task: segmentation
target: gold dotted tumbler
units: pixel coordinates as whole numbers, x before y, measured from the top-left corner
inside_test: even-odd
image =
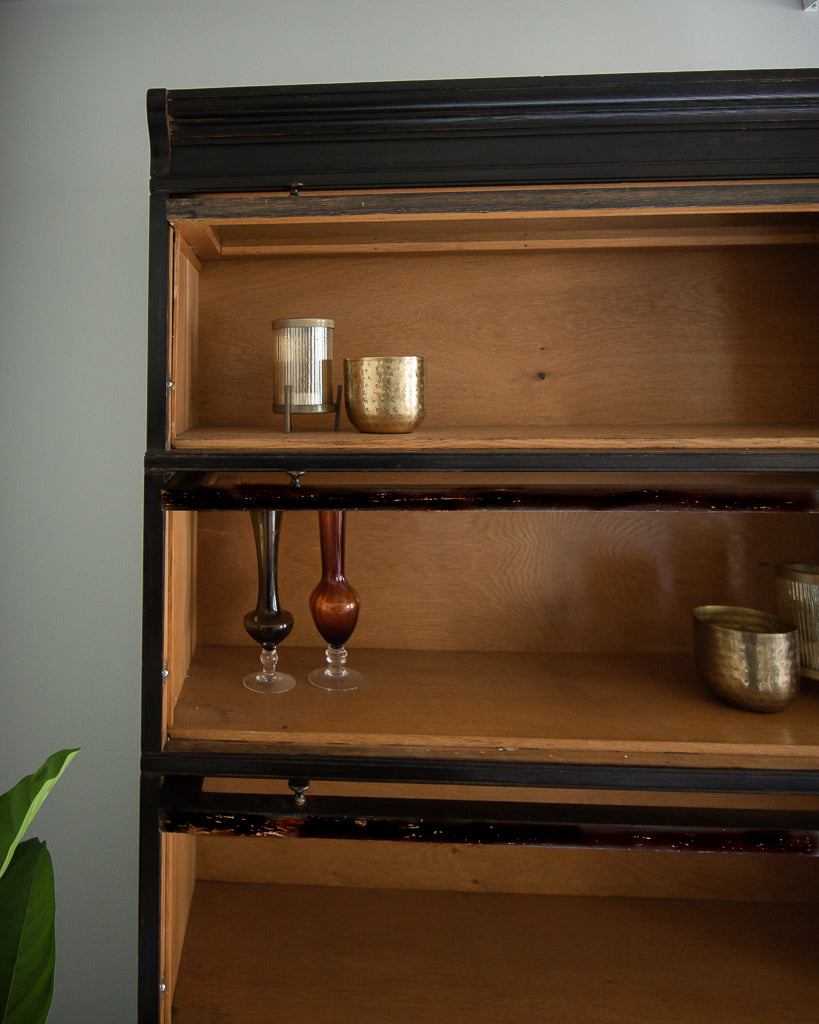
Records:
[[[425,358],[416,356],[378,357],[348,358],[344,360],[344,383],[346,412],[351,422],[360,432],[379,433],[396,433],[411,432],[419,426],[425,415]]]

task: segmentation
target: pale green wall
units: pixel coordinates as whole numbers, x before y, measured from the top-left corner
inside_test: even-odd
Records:
[[[81,744],[83,751],[38,818],[36,832],[47,839],[55,859],[58,890],[58,975],[51,1024],[127,1024],[135,1019],[141,509],[146,311],[147,140],[143,97],[150,86],[181,88],[303,82],[810,66],[819,58],[819,14],[803,13],[800,0],[510,0],[501,5],[472,0],[196,0],[0,1],[0,587],[0,791],[57,747]]]

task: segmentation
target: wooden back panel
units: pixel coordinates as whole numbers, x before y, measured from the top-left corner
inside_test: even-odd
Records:
[[[687,851],[543,848],[507,846],[460,846],[387,842],[349,842],[323,839],[273,840],[219,836],[199,836],[197,842],[197,877],[201,880],[396,889],[435,890],[642,898],[819,902],[819,877],[813,857],[758,855],[730,856]]]
[[[335,377],[340,383],[344,356],[415,354],[428,357],[427,428],[475,424],[559,425],[564,424],[809,424],[815,422],[815,397],[819,366],[813,291],[819,268],[819,248],[807,246],[733,246],[708,248],[585,249],[541,251],[360,255],[225,259],[205,262],[200,275],[198,389],[189,423],[197,426],[272,427],[280,425],[272,413],[272,318],[319,315],[335,319]]]
[[[691,649],[691,610],[699,604],[730,603],[775,610],[774,567],[777,562],[814,560],[819,554],[819,517],[809,515],[630,512],[384,512],[347,513],[346,575],[362,599],[355,641],[357,647],[545,651],[675,651]],[[202,643],[249,644],[242,625],[243,614],[255,605],[257,570],[249,516],[243,512],[199,512],[198,630]],[[308,596],[321,576],[316,512],[289,512],[284,515],[280,547],[279,591],[283,606],[294,614],[296,622],[288,643],[298,646],[321,645],[308,609]]]

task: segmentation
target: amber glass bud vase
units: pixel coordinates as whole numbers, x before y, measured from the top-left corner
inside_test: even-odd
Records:
[[[252,510],[250,514],[256,550],[258,578],[257,607],[246,614],[243,621],[246,632],[261,645],[261,671],[250,674],[243,679],[243,684],[247,689],[261,693],[281,693],[292,689],[296,682],[294,677],[280,672],[276,669],[278,658],[277,647],[293,629],[293,617],[290,612],[281,609],[277,589],[277,574],[279,541],[283,512],[276,510]]]
[[[344,577],[345,515],[344,511],[320,511],[318,515],[322,568],[322,578],[310,596],[310,610],[318,631],[328,645],[325,652],[326,665],[309,672],[308,679],[314,686],[329,690],[351,690],[360,687],[364,681],[362,674],[346,666],[347,654],[344,645],[352,634],[357,622],[360,603],[357,593]]]

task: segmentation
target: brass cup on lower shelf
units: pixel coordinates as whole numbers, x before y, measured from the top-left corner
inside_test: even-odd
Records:
[[[793,700],[799,689],[799,659],[798,632],[793,625],[776,616],[752,609],[729,606],[702,606],[694,610],[694,643],[697,668],[705,684],[714,695],[725,702],[745,710],[770,713],[782,710]]]
[[[425,358],[415,356],[344,358],[344,387],[346,412],[351,423],[361,432],[376,433],[400,433],[411,432],[419,426],[425,415]]]

